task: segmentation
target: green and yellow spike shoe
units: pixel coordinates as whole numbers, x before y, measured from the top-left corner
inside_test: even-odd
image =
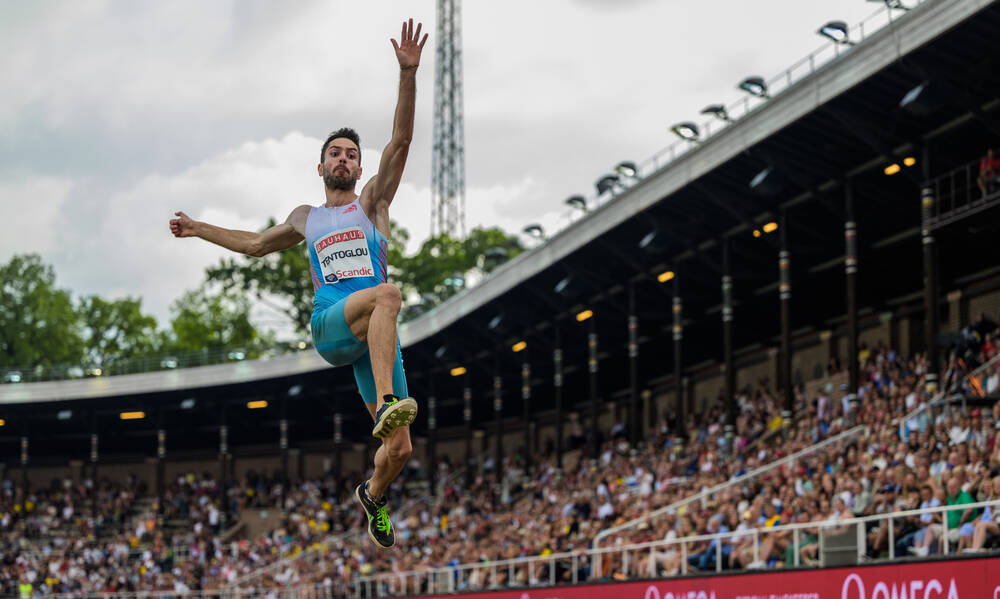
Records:
[[[376,413],[375,424],[371,435],[380,439],[388,439],[398,427],[412,424],[417,414],[417,402],[411,398],[400,399],[392,395]]]
[[[377,502],[372,500],[367,494],[368,484],[367,481],[356,488],[356,495],[366,513],[369,522],[368,527],[368,533],[373,542],[383,548],[389,548],[394,545],[394,533],[392,524],[386,509],[387,497],[383,498]]]

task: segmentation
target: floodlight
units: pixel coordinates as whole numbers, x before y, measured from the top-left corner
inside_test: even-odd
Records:
[[[528,225],[523,228],[523,232],[528,235],[537,239],[544,239],[544,229],[540,224],[534,223]]]
[[[849,38],[849,28],[845,21],[830,21],[817,30],[818,34],[828,38],[835,43],[850,45],[854,43]]]
[[[511,347],[512,351],[516,353],[522,351],[527,347],[527,343],[523,340],[516,343]]]
[[[592,317],[594,313],[591,309],[586,309],[576,314],[576,319],[578,322],[582,322]]]
[[[728,122],[732,122],[725,106],[721,104],[714,104],[706,107],[699,114],[709,114],[714,116],[720,120]]]
[[[769,98],[767,86],[763,78],[758,76],[752,76],[745,79],[739,83],[738,88],[754,96],[762,98]]]
[[[268,407],[268,402],[265,400],[258,400],[256,401],[250,401],[245,404],[248,409],[260,409]]]
[[[613,192],[619,181],[619,176],[616,174],[608,174],[601,177],[595,184],[599,196],[607,192]]]
[[[487,250],[484,254],[485,259],[490,262],[502,262],[506,260],[509,254],[505,248],[499,247],[494,247]]]
[[[867,0],[870,2],[878,2],[884,4],[887,8],[892,9],[897,9],[907,11],[911,8],[903,4],[902,0]]]
[[[568,275],[562,279],[554,286],[553,291],[558,294],[567,296],[571,295],[576,289],[575,280],[572,275]]]
[[[145,413],[141,411],[134,411],[132,412],[124,412],[120,413],[120,420],[136,420],[145,418]]]
[[[750,188],[754,193],[765,196],[772,196],[778,194],[782,189],[783,185],[775,170],[771,167],[767,167],[754,176],[749,185]]]
[[[764,233],[771,233],[778,229],[778,223],[773,221],[767,223],[763,225],[762,229]]]
[[[755,238],[757,238],[761,237],[761,231],[758,229],[754,229],[752,233]]]
[[[663,283],[671,280],[675,277],[675,273],[671,270],[667,270],[659,274],[657,277],[658,282]]]
[[[638,244],[639,248],[649,253],[654,254],[660,253],[666,250],[667,246],[667,242],[666,235],[658,229],[654,229],[640,240]]]
[[[900,102],[899,107],[913,116],[918,117],[925,117],[930,115],[940,103],[939,99],[928,82],[924,82],[907,92]]]
[[[689,122],[684,122],[673,125],[669,130],[682,139],[692,142],[698,142],[701,134],[696,124]]]
[[[636,164],[631,161],[622,161],[614,169],[617,174],[623,177],[630,178],[636,175],[638,171]]]
[[[0,427],[5,426],[5,421],[4,419],[0,419]]]
[[[303,389],[302,385],[297,384],[292,386],[287,390],[287,394],[289,397],[293,397],[297,396],[301,394]]]
[[[889,165],[884,168],[884,175],[890,176],[898,173],[902,169],[898,163],[894,163]]]
[[[196,404],[196,400],[192,398],[188,398],[180,401],[180,408],[186,410],[193,409]]]
[[[462,366],[451,368],[450,372],[451,376],[455,377],[460,376],[466,373],[467,369]]]
[[[581,195],[574,195],[565,200],[565,203],[586,213],[589,211],[585,198]]]
[[[912,166],[916,163],[916,159],[913,157],[905,157],[903,161],[904,165],[908,167]]]

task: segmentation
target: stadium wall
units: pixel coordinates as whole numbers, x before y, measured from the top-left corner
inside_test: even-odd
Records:
[[[930,562],[825,569],[693,577],[654,581],[596,584],[460,594],[426,595],[423,598],[475,599],[810,599],[1000,599],[1000,577],[995,559],[956,559]]]

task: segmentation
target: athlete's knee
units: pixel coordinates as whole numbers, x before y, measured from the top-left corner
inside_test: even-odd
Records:
[[[375,304],[398,312],[402,304],[402,298],[400,290],[394,285],[390,283],[383,283],[375,286]]]

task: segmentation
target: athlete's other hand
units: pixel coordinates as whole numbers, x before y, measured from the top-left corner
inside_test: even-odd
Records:
[[[398,44],[394,38],[390,40],[393,46],[401,69],[415,69],[419,64],[420,56],[425,43],[427,39],[427,33],[420,40],[420,35],[422,23],[418,23],[414,32],[413,21],[412,18],[402,23],[401,40]]]
[[[194,228],[195,222],[183,212],[175,212],[175,216],[179,217],[171,220],[169,222],[171,233],[176,237],[190,237],[196,235]]]

